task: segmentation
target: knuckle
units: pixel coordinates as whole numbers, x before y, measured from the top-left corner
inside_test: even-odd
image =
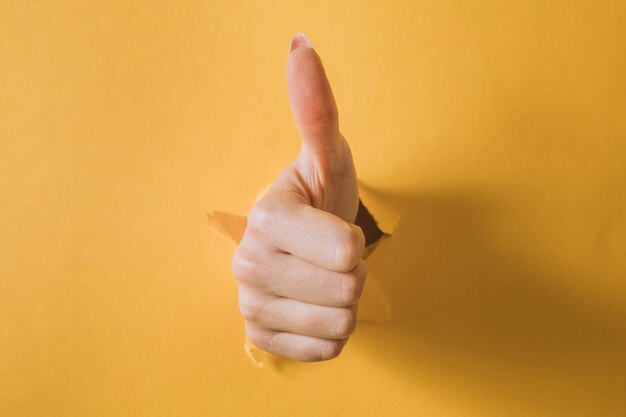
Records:
[[[354,227],[346,226],[346,230],[340,235],[336,249],[336,256],[339,269],[346,272],[352,270],[359,262],[363,253],[365,240],[364,235],[360,227]]]
[[[263,316],[263,312],[265,308],[265,304],[255,296],[250,293],[252,292],[245,290],[240,290],[239,302],[239,306],[240,314],[247,320],[253,322],[257,322]]]
[[[247,321],[246,326],[246,335],[249,341],[257,347],[263,350],[267,350],[268,346],[268,337],[264,333],[260,331],[251,323]]]
[[[339,356],[341,353],[345,344],[345,342],[341,340],[325,340],[321,348],[320,355],[320,360],[326,360],[333,359]]]
[[[363,284],[364,284],[367,278],[368,272],[367,262],[366,261],[362,259],[359,263],[357,267],[357,273],[359,277]]]
[[[273,217],[272,210],[265,204],[263,199],[260,200],[253,206],[248,214],[247,221],[247,227],[256,232],[261,232],[269,230],[271,226]]]
[[[257,276],[257,271],[260,269],[256,258],[246,249],[240,244],[235,251],[232,260],[231,269],[237,280],[243,283],[252,283]]]
[[[342,286],[342,297],[341,302],[345,307],[353,305],[357,303],[362,293],[364,280],[363,279],[358,272],[353,272],[347,273],[341,278]]]
[[[346,338],[350,336],[354,331],[356,326],[356,314],[355,309],[351,308],[342,308],[338,318],[337,317],[335,332],[333,336],[340,339]]]

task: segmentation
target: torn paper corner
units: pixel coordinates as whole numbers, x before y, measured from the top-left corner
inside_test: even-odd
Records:
[[[365,247],[363,258],[367,259],[376,254],[379,247],[384,246],[391,237],[400,218],[399,213],[378,199],[359,180],[359,192],[361,200],[376,227],[382,231],[381,236]],[[359,302],[357,317],[359,321],[378,324],[391,320],[391,311],[390,306],[377,281],[378,277],[384,271],[377,271],[371,268]],[[212,232],[225,239],[231,240],[237,244],[241,241],[247,225],[247,214],[237,214],[216,210],[212,210],[207,213],[208,224]],[[252,344],[247,338],[244,347],[244,352],[256,367],[262,367],[267,354]],[[256,197],[256,202],[270,189],[269,185],[259,190]]]
[[[260,189],[257,193],[255,200],[255,202],[260,200],[266,193],[270,189],[271,185],[272,184],[268,184]]]
[[[237,244],[241,241],[247,224],[247,216],[245,215],[226,212],[216,210],[212,210],[207,213],[207,217],[211,231],[223,238],[232,240]]]
[[[362,180],[358,179],[359,196],[364,206],[368,208],[369,212],[372,213],[378,226],[385,234],[392,235],[395,231],[395,229],[401,218],[401,214],[399,210],[386,202],[386,201],[377,194],[375,189],[367,185]]]
[[[244,351],[255,367],[260,368],[264,366],[266,353],[262,350],[257,347],[247,338],[244,344]]]

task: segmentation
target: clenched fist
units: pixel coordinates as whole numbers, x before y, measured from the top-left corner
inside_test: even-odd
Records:
[[[355,223],[359,202],[356,172],[348,143],[339,131],[337,107],[320,58],[306,37],[300,33],[292,38],[287,65],[287,81],[292,112],[302,139],[301,150],[296,160],[280,173],[266,193],[249,211],[246,230],[232,260],[232,269],[238,281],[240,311],[246,321],[246,330],[249,340],[259,348],[289,358],[304,361],[326,360],[338,356],[355,328],[358,303],[367,274],[366,264],[362,258],[365,242],[363,231]]]

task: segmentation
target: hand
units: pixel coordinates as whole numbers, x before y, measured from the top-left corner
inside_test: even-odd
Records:
[[[246,230],[232,260],[232,269],[238,281],[240,310],[246,321],[246,330],[249,340],[259,348],[289,358],[304,361],[327,360],[338,356],[355,328],[358,303],[367,274],[366,264],[362,258],[365,242],[363,231],[354,224],[359,204],[357,178],[349,145],[339,131],[337,107],[321,61],[308,39],[299,33],[292,38],[287,65],[287,81],[292,112],[302,139],[301,150],[296,160],[280,173],[266,193],[250,210]]]

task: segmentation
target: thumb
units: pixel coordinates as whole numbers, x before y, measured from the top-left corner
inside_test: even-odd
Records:
[[[332,91],[320,58],[307,37],[303,34],[297,34],[291,40],[290,51],[287,63],[287,83],[292,113],[301,136],[303,148],[316,155],[331,155],[340,149],[340,136],[338,122],[338,111]]]

